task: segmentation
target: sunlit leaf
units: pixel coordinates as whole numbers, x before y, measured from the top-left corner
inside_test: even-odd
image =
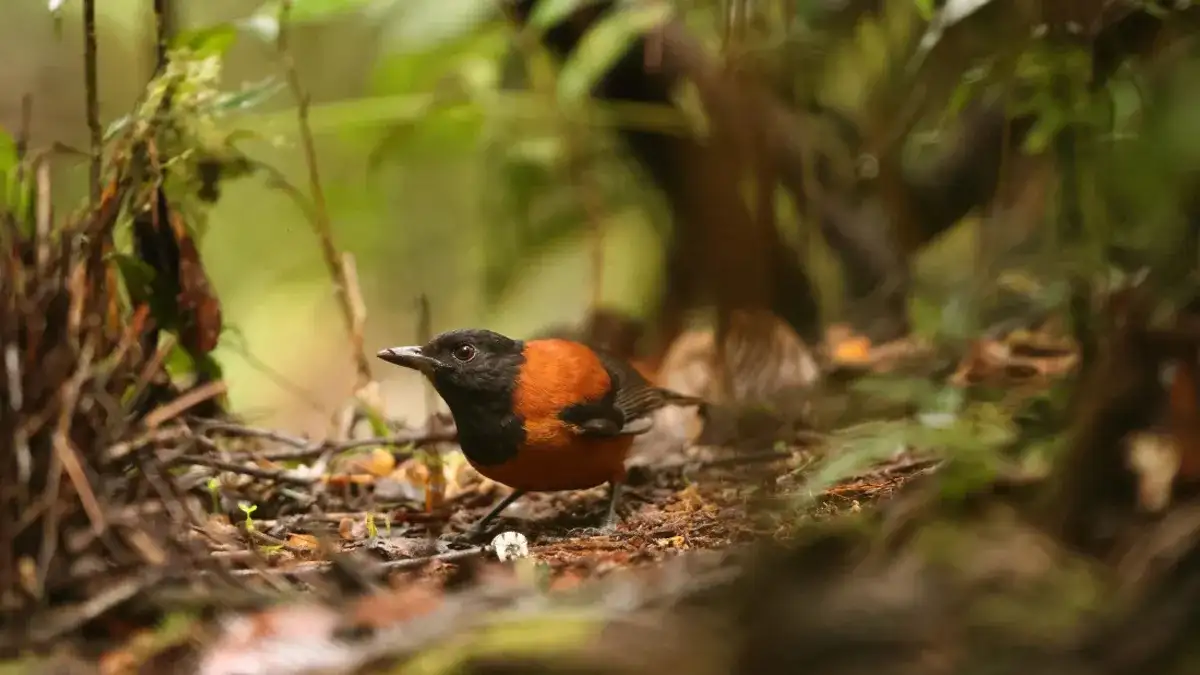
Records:
[[[652,5],[640,5],[613,11],[598,23],[583,37],[575,51],[565,63],[559,75],[558,92],[560,99],[567,102],[577,101],[587,96],[597,81],[632,44],[641,35],[650,29],[663,23],[671,14],[672,8],[667,3],[656,3]]]
[[[541,0],[536,5],[528,20],[528,26],[543,31],[561,22],[569,15],[585,5],[594,4],[597,0]]]
[[[920,41],[919,46],[919,54],[924,55],[933,49],[940,41],[946,31],[954,25],[962,21],[986,5],[993,0],[947,0],[939,12],[934,15]]]
[[[224,55],[236,40],[237,36],[237,27],[231,23],[222,23],[210,27],[182,32],[173,39],[173,46],[177,48],[186,48],[201,57]]]
[[[0,129],[0,175],[10,175],[17,164],[18,158],[16,143],[12,137],[2,129]]]
[[[922,19],[926,21],[930,21],[933,18],[935,9],[934,0],[914,0],[914,3]]]
[[[229,112],[246,110],[256,107],[269,100],[286,87],[274,77],[269,77],[261,81],[248,85],[239,91],[220,94],[212,106],[212,112]]]
[[[277,10],[275,14],[259,13],[238,21],[236,25],[241,29],[255,36],[265,42],[275,42],[278,38],[280,30]]]
[[[384,36],[384,42],[394,51],[412,52],[430,49],[449,41],[455,41],[471,33],[496,14],[499,4],[493,0],[403,0],[388,23]]]
[[[1043,112],[1034,125],[1024,140],[1023,149],[1026,153],[1033,154],[1041,153],[1047,150],[1054,138],[1064,127],[1064,115],[1058,110],[1052,108]]]

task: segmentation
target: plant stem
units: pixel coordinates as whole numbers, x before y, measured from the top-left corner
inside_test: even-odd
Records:
[[[345,325],[351,339],[358,379],[358,386],[363,387],[371,381],[369,363],[363,351],[363,338],[350,293],[350,287],[344,262],[334,242],[331,223],[318,169],[315,145],[308,118],[310,101],[300,81],[293,56],[289,49],[291,0],[282,0],[280,14],[277,47],[285,69],[288,85],[297,103],[298,126],[308,174],[312,203],[312,219],[321,247],[324,260],[333,282],[335,292]]]
[[[95,0],[83,0],[83,11],[86,105],[86,114],[90,140],[89,192],[90,204],[93,208],[100,203],[101,185],[102,133],[99,119],[97,73],[97,46],[95,12]]]

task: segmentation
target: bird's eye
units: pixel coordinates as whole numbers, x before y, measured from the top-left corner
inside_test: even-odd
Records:
[[[475,347],[469,344],[463,344],[454,348],[452,354],[455,359],[461,362],[470,362],[476,355],[477,351]]]

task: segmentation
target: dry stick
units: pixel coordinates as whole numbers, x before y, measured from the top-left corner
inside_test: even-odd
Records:
[[[331,223],[318,169],[315,145],[309,122],[309,109],[310,101],[300,81],[294,59],[289,49],[291,0],[283,0],[280,10],[277,48],[285,69],[288,85],[297,103],[298,127],[308,173],[313,204],[312,221],[320,242],[324,260],[334,283],[334,288],[347,330],[351,337],[360,388],[368,384],[371,380],[369,363],[363,350],[363,335],[356,331],[355,311],[349,290],[349,282],[343,260],[334,243]]]
[[[457,562],[486,554],[491,549],[490,545],[476,547],[459,551],[454,551],[422,557],[388,561],[380,564],[380,568],[386,569],[390,571],[420,568],[435,562]],[[283,568],[248,569],[233,570],[232,574],[236,576],[243,576],[279,574],[285,575],[294,574],[319,573],[326,571],[333,566],[330,561],[313,561],[302,565]]]
[[[269,460],[299,460],[318,456],[327,451],[340,452],[371,446],[385,446],[424,445],[440,442],[451,442],[456,440],[456,434],[449,430],[442,432],[412,431],[394,434],[390,436],[356,439],[338,442],[322,441],[314,442],[274,430],[253,428],[226,422],[206,421],[201,424],[205,431],[222,433],[228,435],[267,439],[291,446],[294,450],[274,452],[252,453],[255,458]]]
[[[208,457],[194,456],[182,456],[172,460],[170,464],[176,465],[180,464],[204,466],[228,472],[241,474],[265,480],[302,486],[310,486],[319,482],[321,478],[315,477],[298,476],[286,469],[279,469],[271,470],[245,466]]]
[[[90,138],[89,194],[90,204],[93,208],[100,203],[101,189],[102,131],[99,119],[99,113],[97,75],[97,45],[95,11],[95,0],[83,0],[83,13],[86,104],[86,115]]]
[[[195,405],[226,393],[228,387],[223,380],[216,380],[192,389],[176,398],[170,402],[158,407],[145,416],[144,423],[147,428],[154,428],[174,418]]]
[[[53,439],[53,445],[56,456],[70,479],[88,516],[94,532],[98,534],[102,533],[107,527],[102,509],[82,464],[78,449],[71,440],[69,435],[72,419],[83,385],[89,377],[94,349],[90,341],[85,345],[77,367],[77,371],[60,392],[60,406],[59,417]]]

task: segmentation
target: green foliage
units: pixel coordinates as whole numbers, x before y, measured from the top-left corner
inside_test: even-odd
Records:
[[[212,56],[224,56],[236,40],[238,32],[236,26],[230,23],[222,23],[209,27],[180,32],[172,41],[172,48],[186,50],[200,58],[206,58]]]
[[[220,481],[214,476],[207,481],[206,486],[212,501],[212,509],[211,513],[216,514],[220,513]]]
[[[528,20],[528,26],[537,31],[543,31],[561,22],[574,12],[583,7],[590,4],[595,4],[596,0],[542,0],[536,4]]]
[[[619,5],[593,26],[583,38],[577,48],[564,64],[558,77],[558,94],[560,101],[566,104],[576,104],[588,95],[603,73],[624,53],[641,33],[661,24],[671,16],[673,9],[666,3]]]
[[[311,22],[327,20],[342,15],[367,10],[378,11],[386,9],[397,4],[399,0],[291,0],[289,19],[294,22]],[[280,16],[283,5],[282,0],[270,0],[259,7],[256,17],[274,19]]]
[[[0,199],[0,210],[7,210],[12,213],[22,234],[27,235],[32,232],[28,226],[32,219],[26,216],[30,213],[31,203],[29,196],[32,181],[28,176],[22,180],[16,144],[11,135],[0,129],[0,185],[3,189]]]
[[[244,502],[240,502],[238,505],[239,509],[245,514],[245,519],[244,523],[245,527],[248,531],[253,531],[255,527],[251,514],[257,510],[257,505]]]

